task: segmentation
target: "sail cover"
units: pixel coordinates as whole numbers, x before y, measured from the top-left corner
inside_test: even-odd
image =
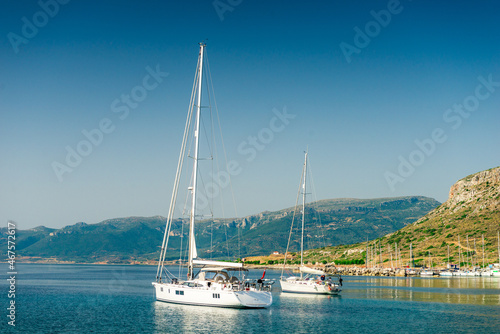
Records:
[[[319,275],[323,275],[324,273],[323,271],[310,268],[303,266],[300,267],[300,272],[310,274]]]
[[[196,244],[195,240],[194,233],[191,233],[191,244],[190,242],[191,247],[190,250],[191,254],[191,258],[193,259],[197,258],[197,251]]]

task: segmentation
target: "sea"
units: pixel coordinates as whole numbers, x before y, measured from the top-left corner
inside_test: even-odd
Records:
[[[7,264],[0,264],[1,282],[1,333],[354,333],[500,333],[500,278],[486,277],[455,278],[381,277],[343,276],[343,289],[340,296],[317,296],[280,293],[278,288],[274,289],[272,306],[266,309],[232,309],[179,305],[155,301],[154,290],[151,283],[156,277],[156,266],[134,265],[16,264],[15,275],[7,275],[10,271]],[[279,278],[281,271],[267,269],[264,278]],[[263,269],[250,270],[249,277],[260,278],[263,274]],[[168,267],[170,272],[177,273],[179,267]],[[12,314],[11,300],[15,302]]]

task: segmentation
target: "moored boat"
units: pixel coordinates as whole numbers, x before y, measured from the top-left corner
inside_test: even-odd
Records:
[[[338,294],[341,292],[342,280],[339,275],[327,275],[324,271],[311,268],[304,266],[303,256],[304,250],[304,234],[305,214],[306,192],[307,166],[308,153],[306,151],[305,155],[303,169],[301,177],[302,205],[302,230],[301,243],[300,268],[299,266],[300,276],[294,276],[286,277],[282,274],[286,264],[286,260],[288,252],[288,245],[285,254],[285,258],[280,282],[282,290],[282,292],[289,293],[318,294]],[[292,224],[290,232],[290,237],[292,231],[294,219],[292,217]],[[293,214],[295,218],[296,209]]]
[[[248,269],[243,268],[243,263],[224,262],[198,259],[195,237],[195,219],[200,216],[197,210],[197,191],[200,129],[203,64],[205,53],[205,44],[200,42],[200,47],[195,79],[182,143],[171,202],[160,253],[156,279],[152,284],[155,290],[156,300],[165,302],[192,305],[237,308],[266,308],[272,304],[272,295],[270,291],[272,281],[262,279],[252,280],[247,278]],[[165,266],[165,258],[168,245],[184,158],[188,141],[194,145],[192,176],[188,191],[191,198],[189,218],[189,233],[187,271],[187,280],[182,280],[170,273]]]

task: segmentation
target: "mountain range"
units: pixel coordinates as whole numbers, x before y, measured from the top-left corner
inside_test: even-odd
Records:
[[[163,237],[166,221],[165,217],[156,216],[152,217],[131,217],[111,219],[95,224],[88,224],[81,222],[58,229],[41,226],[32,229],[16,231],[16,251],[21,260],[31,261],[44,260],[69,261],[81,263],[105,262],[110,263],[127,263],[153,261],[157,259]],[[323,200],[307,204],[306,211],[306,248],[312,248],[350,244],[381,237],[410,225],[441,204],[435,200],[420,196],[405,197],[370,199],[337,199]],[[272,212],[267,211],[241,218],[204,220],[196,224],[196,238],[199,256],[206,259],[231,259],[259,255],[267,255],[274,251],[285,252],[292,219],[297,230],[299,218],[294,217],[294,207]],[[187,224],[185,219],[175,219],[170,234],[170,239],[167,259],[174,260],[179,258],[187,243]],[[7,237],[7,228],[0,228],[0,245],[6,249]],[[299,249],[299,238],[292,238],[291,249]]]

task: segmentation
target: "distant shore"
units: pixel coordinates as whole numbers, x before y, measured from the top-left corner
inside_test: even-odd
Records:
[[[391,276],[396,277],[415,276],[408,273],[408,268],[367,268],[364,266],[349,265],[345,266],[336,266],[326,264],[328,265],[320,265],[312,266],[312,268],[324,271],[329,274],[338,274],[344,276]],[[150,261],[103,261],[89,262],[67,261],[63,261],[53,258],[46,259],[35,257],[19,257],[16,263],[27,264],[47,264],[70,265],[126,265],[130,266],[135,265],[154,266],[158,266],[158,261],[148,260]],[[247,264],[244,266],[249,269],[266,270],[279,270],[283,269],[283,264],[267,264],[263,265]],[[284,267],[286,271],[298,272],[298,268],[297,265],[288,265]],[[165,265],[178,265],[178,261],[167,261]],[[435,268],[436,271],[444,270],[447,268]],[[0,263],[8,263],[5,261],[0,261]],[[418,267],[416,270],[419,271]]]

